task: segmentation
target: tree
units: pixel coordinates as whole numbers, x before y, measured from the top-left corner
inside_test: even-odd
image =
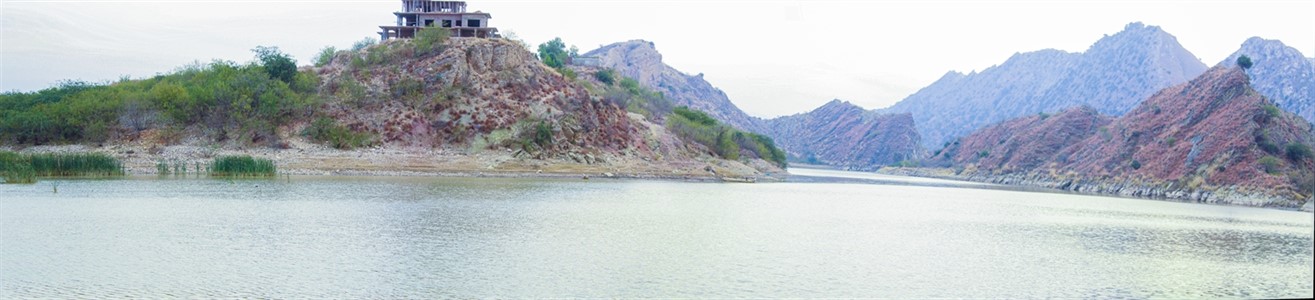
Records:
[[[554,68],[561,68],[569,62],[569,54],[563,41],[562,41],[560,37],[553,39],[538,46],[538,53],[541,60],[544,64]]]
[[[354,43],[352,47],[352,51],[359,51],[374,45],[378,42],[376,38],[370,37],[366,37],[361,40]]]
[[[415,56],[427,55],[436,52],[441,51],[442,47],[447,41],[451,34],[450,30],[446,28],[434,27],[427,27],[421,29],[417,32],[413,41],[415,48]]]
[[[1251,58],[1245,55],[1240,55],[1237,59],[1236,63],[1238,63],[1236,64],[1244,69],[1249,69],[1253,64]]]
[[[257,58],[266,72],[272,78],[278,79],[287,83],[291,83],[297,74],[297,69],[296,62],[288,55],[282,52],[276,47],[258,46],[251,50],[256,53]]]

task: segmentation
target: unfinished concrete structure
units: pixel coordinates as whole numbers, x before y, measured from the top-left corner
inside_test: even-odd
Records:
[[[403,0],[402,10],[394,13],[398,19],[396,25],[388,25],[380,26],[380,40],[386,40],[396,38],[413,38],[420,29],[426,27],[434,27],[449,28],[453,37],[497,37],[497,28],[487,26],[491,15],[480,11],[466,12],[466,3],[462,1]]]

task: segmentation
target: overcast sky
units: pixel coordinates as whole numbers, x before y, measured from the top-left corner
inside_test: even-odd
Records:
[[[1052,48],[1079,53],[1106,34],[1113,34],[1135,20],[1162,27],[1207,65],[1213,65],[1237,49],[1245,39],[1254,36],[1280,40],[1310,56],[1315,52],[1315,1],[768,1],[651,1],[556,1],[472,0],[467,8],[492,13],[491,25],[535,45],[557,36],[585,51],[616,42],[640,38],[654,42],[668,64],[690,74],[705,73],[705,79],[725,91],[733,102],[753,116],[768,117],[804,112],[837,97],[870,109],[889,106],[950,71],[970,72],[1001,63],[1013,53]],[[247,62],[253,57],[249,50],[258,45],[276,45],[307,65],[319,48],[329,45],[344,48],[365,37],[377,37],[378,25],[393,24],[401,0],[313,1],[34,1],[0,0],[0,91],[44,89],[62,78],[99,82],[127,76],[133,78],[151,76],[191,62],[219,59]]]

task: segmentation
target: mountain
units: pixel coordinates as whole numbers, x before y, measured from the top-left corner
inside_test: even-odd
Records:
[[[1137,196],[1262,206],[1299,207],[1315,192],[1315,159],[1311,153],[1311,145],[1315,145],[1315,134],[1310,123],[1295,115],[1277,108],[1273,102],[1253,89],[1244,71],[1236,67],[1216,66],[1190,82],[1160,91],[1123,115],[1112,119],[1088,107],[1073,108],[1053,115],[1037,115],[1011,120],[987,127],[957,140],[933,157],[932,162],[951,165],[959,169],[958,176],[991,182],[1038,185],[1071,190]]]
[[[1303,56],[1299,50],[1288,46],[1277,40],[1268,40],[1257,37],[1252,37],[1244,42],[1240,49],[1217,65],[1234,66],[1239,55],[1247,55],[1254,64],[1247,71],[1256,90],[1276,102],[1279,107],[1295,113],[1309,121],[1315,122],[1315,60]]]
[[[912,116],[908,114],[877,114],[847,102],[834,100],[810,112],[776,118],[764,121],[764,126],[780,146],[794,159],[816,164],[825,164],[855,170],[871,170],[886,165],[892,165],[917,158],[920,153],[919,141],[920,137],[915,130]]]
[[[586,53],[578,61],[584,64],[600,68],[613,69],[625,77],[634,78],[642,85],[661,92],[676,105],[685,106],[705,112],[717,119],[743,130],[762,132],[756,119],[749,116],[732,103],[724,93],[703,79],[703,74],[688,75],[664,63],[662,57],[652,42],[641,40],[632,40],[604,46]]]
[[[1087,104],[1101,113],[1117,115],[1123,114],[1156,91],[1188,80],[1202,73],[1207,68],[1178,43],[1174,37],[1155,26],[1146,26],[1141,23],[1130,23],[1119,33],[1102,38],[1083,53],[1069,53],[1052,49],[1014,55],[1001,64],[973,74],[950,73],[881,112],[890,113],[911,113],[923,138],[923,145],[929,149],[940,149],[943,144],[986,125],[1013,118],[1045,112],[1052,112]]]

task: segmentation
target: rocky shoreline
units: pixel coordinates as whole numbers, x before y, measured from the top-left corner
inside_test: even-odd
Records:
[[[882,174],[923,177],[1042,188],[1085,194],[1159,200],[1272,208],[1310,212],[1315,211],[1315,202],[1279,195],[1264,191],[1243,189],[1233,186],[1210,189],[1174,187],[1171,183],[1161,183],[1132,179],[1096,179],[1083,177],[1063,178],[1047,174],[1031,173],[991,174],[987,172],[970,170],[958,171],[946,168],[922,168],[889,167],[878,170]]]
[[[618,155],[603,155],[599,157],[580,155],[563,155],[559,157],[540,159],[529,158],[509,151],[490,150],[472,153],[461,150],[376,148],[349,150],[340,150],[314,145],[296,145],[287,149],[176,145],[160,147],[149,147],[132,144],[96,146],[81,145],[35,146],[22,148],[4,147],[0,149],[25,153],[53,153],[88,152],[105,153],[120,159],[129,175],[158,175],[157,164],[164,162],[170,166],[184,166],[188,173],[195,172],[196,166],[205,166],[215,157],[226,155],[247,155],[274,160],[281,174],[293,175],[347,176],[475,177],[514,178],[600,178],[689,181],[704,182],[764,182],[783,181],[788,174],[783,170],[772,168],[768,162],[734,162],[708,157],[691,160],[660,160]]]

